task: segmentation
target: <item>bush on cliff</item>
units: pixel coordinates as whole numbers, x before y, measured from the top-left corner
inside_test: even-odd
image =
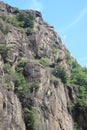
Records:
[[[68,76],[65,68],[59,65],[60,66],[55,66],[54,70],[53,71],[53,75],[58,78],[60,78],[62,82],[66,84],[67,82]]]

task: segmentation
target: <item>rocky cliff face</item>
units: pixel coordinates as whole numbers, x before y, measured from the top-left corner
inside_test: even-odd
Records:
[[[67,99],[65,90],[63,85],[60,80],[56,79],[51,79],[50,74],[44,67],[37,63],[29,63],[25,65],[24,72],[28,82],[32,82],[39,81],[39,87],[37,91],[33,90],[32,94],[31,92],[31,96],[33,103],[33,105],[32,106],[36,108],[37,117],[39,124],[37,129],[40,130],[59,130],[68,130],[73,129],[72,119],[67,110]]]
[[[73,130],[73,120],[71,115],[67,108],[70,101],[75,99],[75,94],[73,90],[68,87],[66,89],[66,80],[65,69],[66,71],[67,77],[70,77],[72,68],[72,62],[75,61],[71,56],[70,53],[63,44],[60,37],[58,36],[53,27],[44,22],[40,12],[31,10],[21,11],[23,16],[23,12],[28,15],[31,14],[35,17],[32,21],[33,24],[32,32],[28,32],[26,25],[21,25],[18,17],[21,12],[17,9],[5,4],[2,2],[0,2],[0,81],[1,79],[0,88],[0,126],[1,130],[29,130],[27,129],[36,130]],[[57,71],[57,66],[62,67]],[[58,76],[58,71],[62,70],[60,74]],[[10,19],[14,18],[15,23]],[[28,24],[28,29],[31,29]]]
[[[0,81],[0,130],[25,130],[25,125],[23,119],[21,104],[20,104],[19,100],[15,94],[11,91],[5,91],[7,90],[3,89],[3,85]]]

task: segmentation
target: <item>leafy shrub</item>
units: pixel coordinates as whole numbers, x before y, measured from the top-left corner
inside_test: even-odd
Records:
[[[85,87],[83,86],[79,86],[78,91],[77,95],[76,93],[77,99],[77,100],[75,104],[75,105],[80,107],[81,108],[87,107],[87,91]]]
[[[76,67],[72,69],[71,82],[72,83],[82,86],[87,86],[87,72],[83,71],[85,70],[79,66]]]
[[[7,62],[4,66],[4,68],[3,68],[5,73],[10,74],[11,70],[11,65],[8,63]]]
[[[62,82],[66,84],[67,82],[68,76],[65,68],[59,65],[60,66],[55,66],[54,70],[53,71],[53,75],[58,78],[60,78]]]
[[[5,78],[6,84],[8,84],[9,85],[11,80],[12,82],[13,80],[15,87],[15,92],[19,97],[20,98],[21,98],[25,95],[27,95],[25,94],[30,92],[30,90],[29,85],[25,79],[21,71],[18,71],[18,72],[12,69],[10,64],[8,62],[6,65],[5,63],[4,70],[5,74],[6,72],[7,77]]]
[[[20,12],[18,8],[15,7],[13,13],[16,14]]]
[[[0,53],[2,56],[4,60],[4,63],[6,61],[6,57],[10,48],[4,44],[5,45],[0,45]]]
[[[20,23],[17,21],[16,16],[15,16],[11,14],[11,15],[8,16],[7,21],[9,23],[15,26],[19,26]]]
[[[77,87],[78,92],[77,90],[76,93],[76,102],[72,103],[75,105],[73,105],[73,109],[77,107],[80,107],[82,109],[85,107],[87,107],[87,69],[85,68],[80,67],[80,66],[77,62],[73,62],[72,71],[72,73],[70,79],[71,84],[75,84]]]
[[[3,33],[5,36],[9,31],[9,27],[1,18],[0,21],[0,29]]]
[[[26,12],[22,11],[20,11],[17,15],[17,17],[16,17],[18,21],[19,21],[23,24],[21,25],[20,23],[20,26],[24,28],[29,28],[27,27],[33,28],[33,22],[34,16],[31,14],[27,14]]]
[[[72,69],[77,68],[75,67],[80,67],[80,65],[76,62],[78,61],[72,61]]]
[[[23,109],[24,113],[24,118],[26,126],[26,129],[29,130],[27,129],[32,130],[37,130],[36,125],[36,118],[35,113],[33,109],[25,108]]]
[[[7,17],[5,13],[4,12],[1,16],[2,20],[5,21],[7,20]]]
[[[19,98],[20,98],[26,95],[26,94],[31,92],[31,93],[35,90],[36,91],[38,89],[39,85],[37,82],[29,83],[28,84],[24,77],[22,73],[15,73],[14,78],[15,88],[15,92],[18,94]]]
[[[29,26],[26,30],[26,32],[27,36],[32,35],[33,31],[31,27],[30,29]]]
[[[11,82],[11,78],[13,78],[9,75],[5,75],[3,78],[4,84],[4,88],[8,90],[12,90]]]
[[[53,47],[52,51],[53,49],[53,55],[55,60],[56,60],[57,52],[58,52],[58,48],[54,46]]]
[[[16,72],[12,75],[14,76],[15,90],[15,91],[19,97],[20,98],[21,98],[27,94],[25,93],[29,93],[29,85],[26,81],[22,73],[18,73]]]
[[[15,8],[13,12],[13,14],[10,14],[9,16],[7,16],[4,14],[1,16],[2,20],[6,23],[7,23],[7,22],[15,26],[19,26],[24,28],[31,28],[30,32],[29,29],[27,30],[27,34],[29,34],[29,32],[31,33],[32,31],[31,31],[33,27],[33,20],[34,20],[34,16],[31,14],[26,13],[26,12],[22,11],[19,10],[18,8]],[[15,13],[16,15],[14,15]]]
[[[7,53],[9,49],[6,45],[0,45],[0,54],[7,54]]]
[[[17,68],[16,66],[16,71],[19,72],[23,73],[21,72],[23,72],[23,69],[26,63],[30,62],[29,61],[28,59],[21,59],[18,63]]]
[[[8,90],[12,90],[12,84],[11,84],[13,81],[13,72],[10,64],[8,63],[6,63],[5,62],[4,67],[3,69],[5,74],[3,78],[4,83],[4,87]],[[12,82],[11,83],[11,81],[12,81]]]
[[[67,65],[68,64],[72,65],[72,61],[73,61],[72,57],[69,51],[67,49],[65,52],[66,58]]]
[[[44,58],[43,56],[39,61],[43,66],[48,67],[50,64],[50,60],[46,57]]]

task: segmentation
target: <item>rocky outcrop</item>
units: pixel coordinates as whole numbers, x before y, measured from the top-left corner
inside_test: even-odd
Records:
[[[32,14],[36,17],[40,17],[42,20],[42,17],[41,12],[34,10],[24,10],[26,13],[31,14]]]
[[[19,27],[15,27],[15,26],[9,23],[8,24],[4,22],[2,23],[8,25],[9,29],[4,36],[4,40],[3,37],[3,33],[1,29],[0,36],[0,45],[2,48],[4,44],[6,52],[4,56],[0,52],[0,74],[2,82],[5,75],[9,75],[11,74],[5,74],[8,73],[4,71],[4,64],[8,64],[9,63],[13,71],[16,71],[17,67],[18,66],[20,61],[27,59],[29,61],[23,67],[23,74],[25,78],[29,85],[33,84],[33,86],[30,91],[26,94],[25,94],[23,99],[19,100],[15,94],[14,95],[15,85],[14,80],[10,82],[12,82],[13,83],[14,89],[8,91],[8,90],[4,89],[4,84],[0,86],[0,126],[1,130],[25,130],[25,125],[23,121],[22,114],[22,110],[20,102],[21,100],[22,106],[26,106],[30,108],[34,108],[35,110],[36,116],[38,121],[37,130],[71,130],[73,129],[73,125],[72,118],[68,112],[67,107],[67,98],[65,89],[64,85],[61,81],[60,79],[52,78],[50,69],[49,69],[42,65],[39,61],[42,57],[45,58],[49,59],[49,64],[52,68],[54,64],[59,65],[61,65],[67,68],[65,50],[67,50],[63,44],[60,38],[54,30],[54,28],[48,24],[44,22],[42,18],[41,13],[37,11],[27,10],[24,12],[33,14],[35,18],[34,22],[34,26],[32,35],[27,36],[26,32]],[[14,8],[2,2],[0,2],[0,8],[1,14],[6,13],[6,15],[10,14],[14,15]],[[35,87],[35,83],[37,84],[36,89]],[[6,48],[10,48],[7,51]]]
[[[38,124],[39,124],[37,128],[39,130],[72,130],[73,128],[72,118],[71,117],[68,112],[67,107],[67,100],[65,91],[64,86],[59,79],[51,79],[51,77],[49,77],[49,71],[48,71],[41,65],[37,63],[27,63],[24,69],[24,74],[27,79],[29,83],[32,82],[38,81],[38,86],[39,84],[38,90],[35,91],[34,88],[31,94],[32,99],[33,103],[32,107],[33,106],[35,108],[37,116]],[[31,101],[30,104],[32,104]]]
[[[1,0],[0,3],[0,10],[1,12],[5,12],[12,13],[14,8],[7,4],[4,4]]]
[[[22,110],[20,102],[16,95],[11,91],[6,91],[8,90],[4,89],[2,84],[0,80],[0,130],[25,130],[25,125],[23,119]]]
[[[84,110],[76,109],[73,112],[73,116],[68,107],[69,103],[76,101],[76,95],[72,85],[68,85],[67,88],[65,83],[64,85],[62,78],[57,76],[53,75],[54,70],[61,71],[54,69],[61,65],[62,70],[66,70],[67,77],[71,77],[72,67],[72,62],[75,61],[67,49],[63,44],[61,39],[55,31],[54,28],[45,22],[44,21],[40,12],[33,10],[24,10],[23,9],[24,13],[31,14],[34,16],[32,31],[27,33],[31,28],[23,27],[23,20],[21,26],[20,22],[22,21],[17,21],[16,14],[20,12],[17,8],[14,8],[0,1],[0,130],[22,130],[33,129],[29,126],[33,123],[29,122],[34,118],[32,115],[34,108],[36,122],[37,122],[34,130],[69,130],[73,130],[73,122],[75,121],[85,130],[87,129],[86,108]],[[16,26],[13,21],[7,22],[8,18],[15,18]],[[5,81],[5,77],[9,77],[9,81]],[[6,88],[6,83],[8,86],[8,82],[10,86]],[[26,88],[27,85],[27,90]]]

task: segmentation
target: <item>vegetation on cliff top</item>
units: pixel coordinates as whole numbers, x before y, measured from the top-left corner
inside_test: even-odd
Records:
[[[27,35],[28,35],[32,34],[33,30],[33,24],[34,26],[33,22],[35,18],[34,15],[30,14],[28,14],[25,12],[21,10],[19,10],[15,8],[13,14],[12,13],[8,15],[4,13],[2,13],[0,20],[1,28],[5,35],[6,34],[8,33],[10,29],[9,30],[10,27],[6,25],[5,27],[5,24],[9,24],[7,23],[14,25],[12,26],[20,27],[24,29]]]

